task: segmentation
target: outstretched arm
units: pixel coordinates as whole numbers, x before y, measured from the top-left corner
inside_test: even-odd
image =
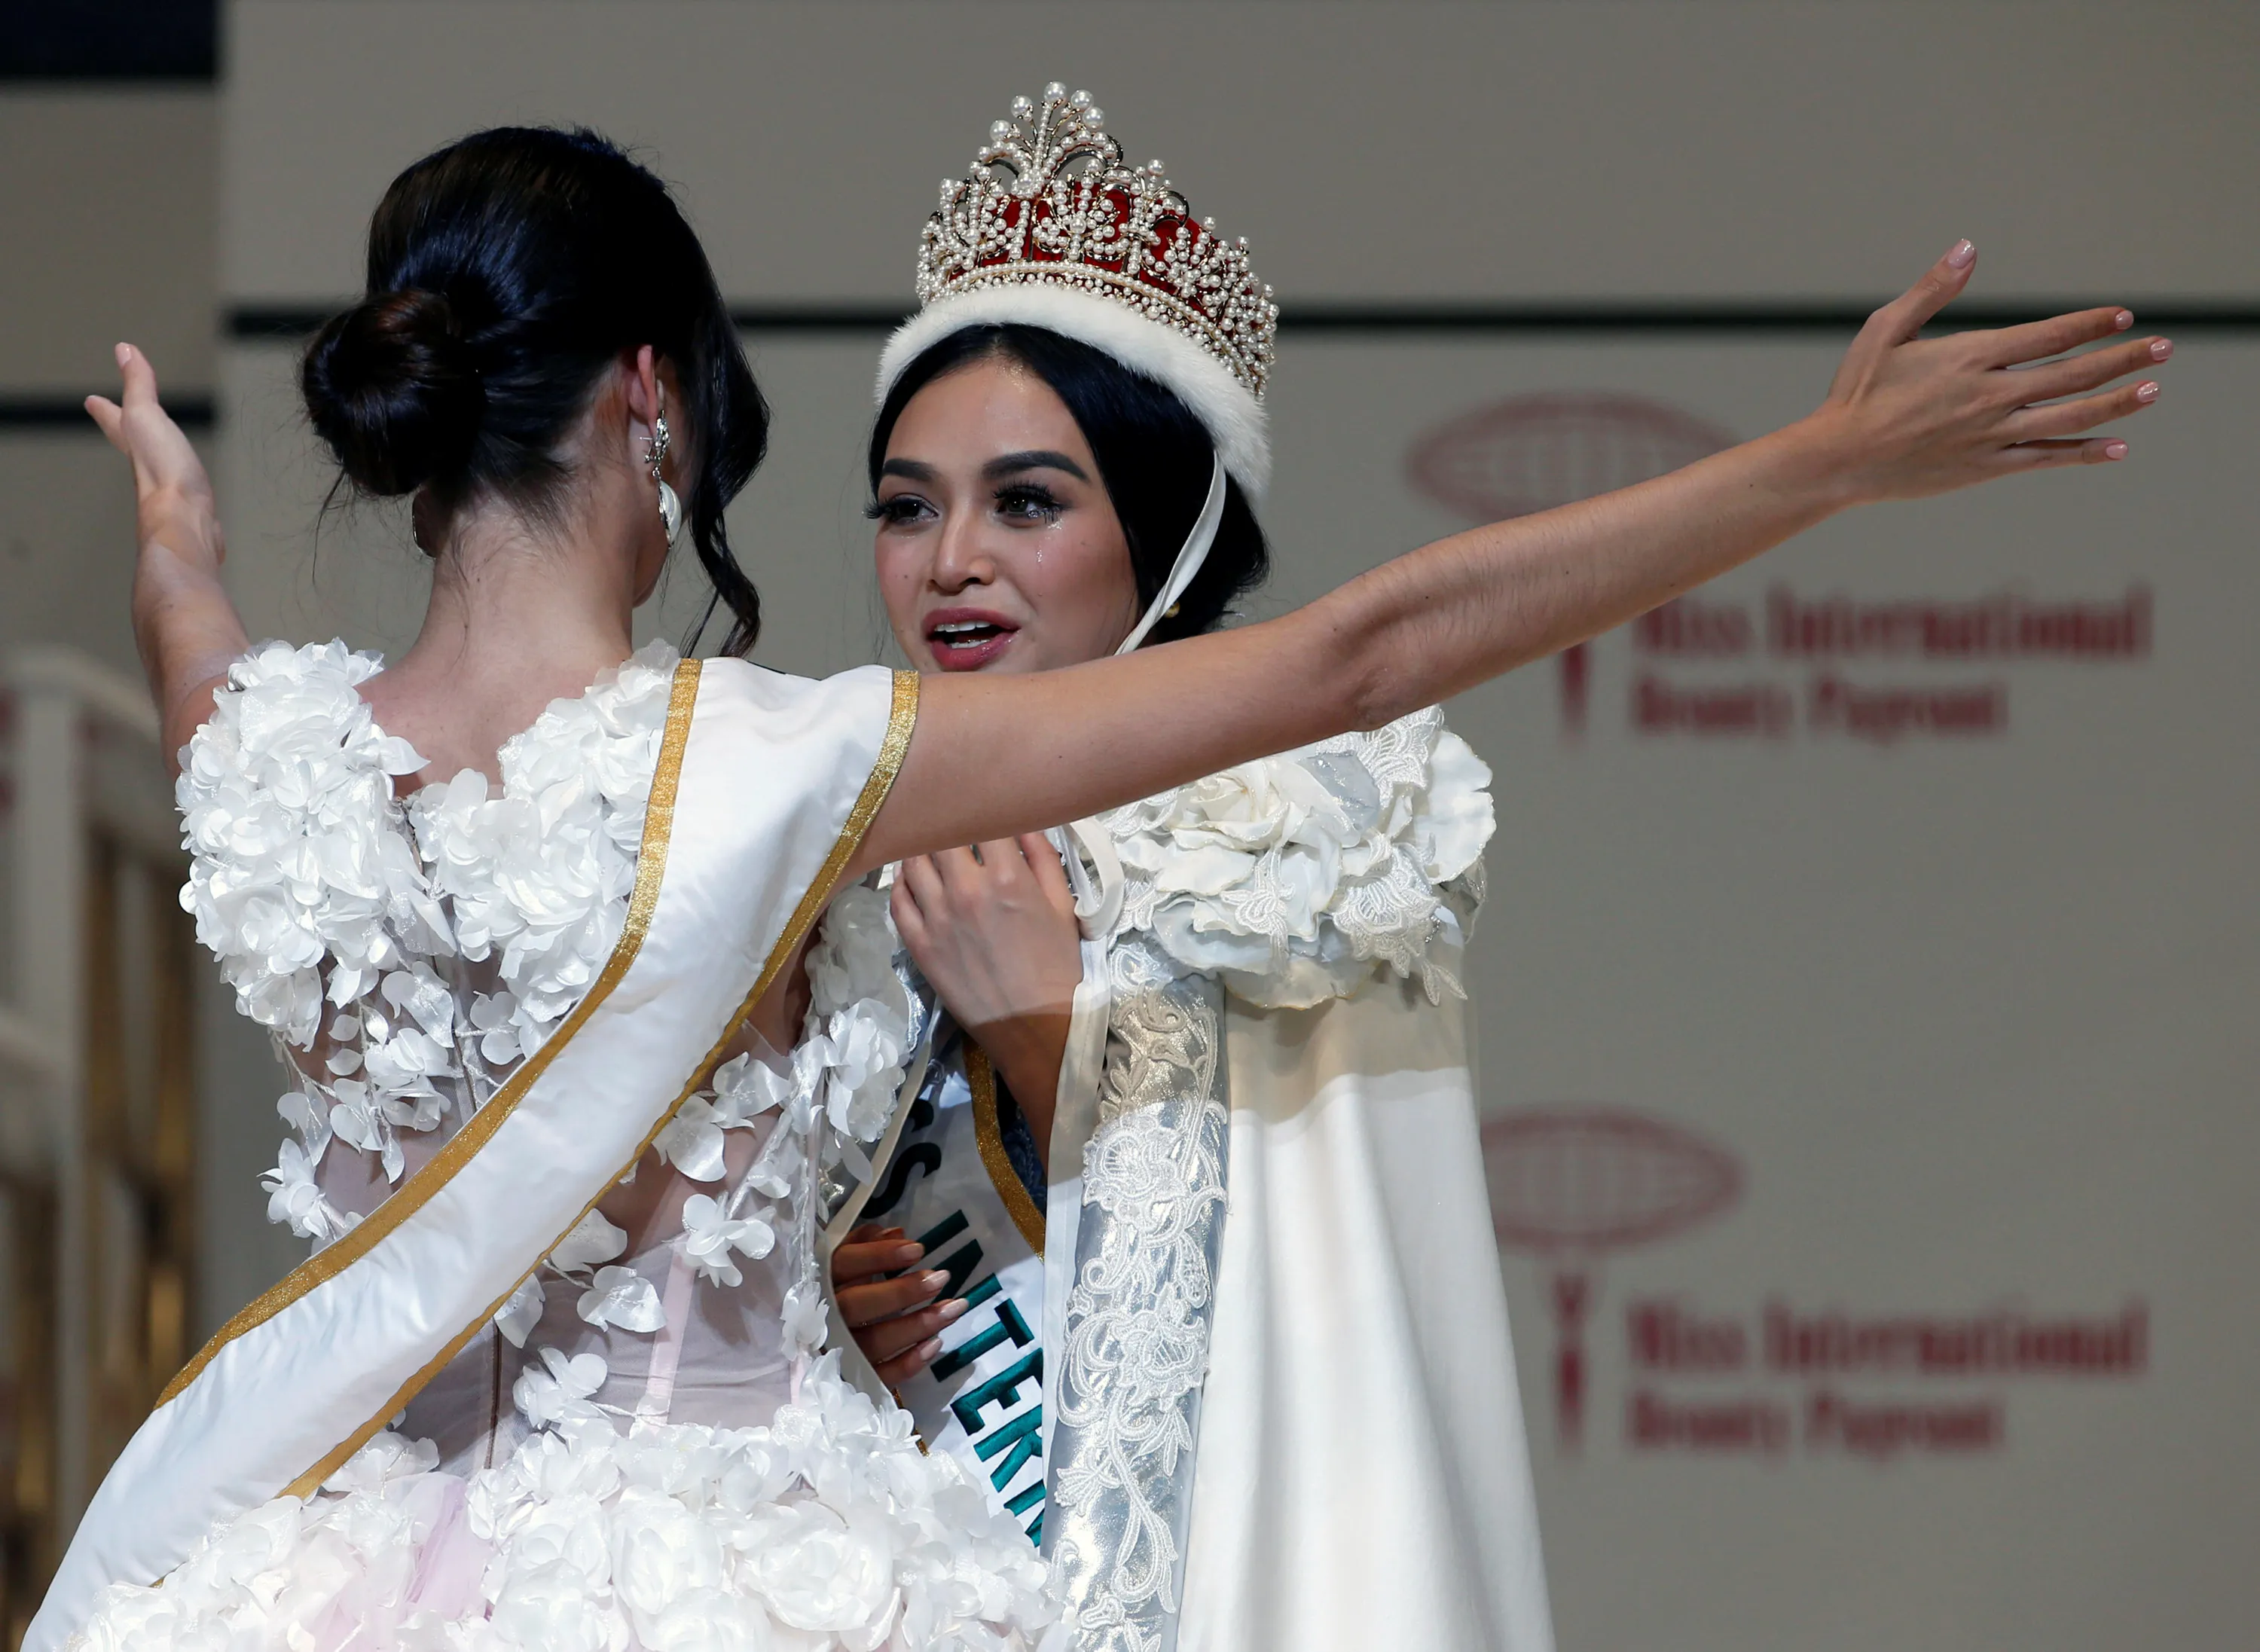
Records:
[[[1006,677],[975,673],[927,678],[910,753],[863,846],[862,867],[1078,819],[1254,757],[1391,719],[1628,620],[1856,504],[1924,497],[2025,471],[2118,460],[2126,443],[2078,434],[2149,404],[2156,384],[2107,385],[2164,361],[2171,347],[2148,337],[2056,361],[2048,357],[2126,332],[2132,316],[2106,307],[2016,327],[1920,340],[1920,329],[1967,284],[1973,256],[1963,242],[1905,296],[1874,313],[1849,350],[1821,407],[1798,424],[1654,480],[1568,506],[1458,534],[1391,561],[1283,619],[1054,672]]]
[[[132,593],[132,617],[137,645],[161,719],[161,742],[169,770],[193,732],[211,714],[212,692],[249,642],[218,576],[225,551],[209,481],[188,440],[159,405],[154,374],[146,357],[128,344],[115,350],[125,381],[120,403],[89,396],[85,406],[111,442],[132,461],[136,487],[139,554]]]

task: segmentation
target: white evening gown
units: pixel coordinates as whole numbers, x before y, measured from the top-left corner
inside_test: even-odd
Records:
[[[830,1648],[1005,1648],[1033,1643],[1043,1623],[1041,1561],[946,1455],[925,1455],[904,1412],[857,1392],[821,1351],[826,1311],[815,1266],[827,1188],[883,1129],[902,1080],[911,1008],[890,966],[895,942],[881,895],[858,885],[834,899],[809,953],[814,1002],[802,1043],[781,1054],[748,1033],[542,1264],[318,1491],[275,1498],[217,1524],[168,1576],[113,1580],[71,1643],[97,1648],[288,1652],[518,1647],[551,1652],[813,1652]],[[380,664],[337,645],[260,647],[240,663],[188,750],[179,792],[194,869],[183,898],[247,1014],[271,1031],[290,1076],[277,1109],[291,1129],[266,1181],[271,1216],[324,1250],[402,1191],[561,1029],[606,968],[628,917],[677,666],[665,648],[647,648],[578,697],[557,701],[500,752],[501,788],[473,771],[396,799],[392,783],[424,761],[376,726],[356,689]]]

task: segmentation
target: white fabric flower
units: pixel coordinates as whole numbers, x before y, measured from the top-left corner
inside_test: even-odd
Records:
[[[773,1199],[784,1199],[791,1196],[805,1158],[801,1144],[802,1130],[781,1128],[775,1130],[743,1178],[743,1186]]]
[[[333,1492],[376,1492],[391,1481],[431,1471],[438,1464],[438,1448],[430,1440],[413,1440],[388,1430],[375,1436],[343,1464],[324,1484],[324,1490]]]
[[[476,1034],[481,1056],[490,1066],[501,1067],[516,1062],[524,1052],[517,1024],[518,1011],[514,998],[507,992],[477,995],[472,999],[468,1016]]]
[[[712,1081],[714,1120],[724,1129],[747,1126],[758,1115],[784,1105],[794,1092],[794,1079],[790,1066],[777,1069],[756,1060],[749,1054],[741,1054],[716,1069]]]
[[[270,1222],[288,1225],[294,1234],[322,1243],[331,1242],[346,1230],[340,1213],[323,1195],[314,1180],[316,1161],[297,1140],[286,1138],[281,1145],[278,1166],[262,1174],[261,1183],[270,1192],[268,1213]]]
[[[387,1181],[397,1183],[404,1168],[404,1155],[391,1128],[384,1094],[360,1079],[339,1078],[330,1087],[337,1099],[328,1113],[328,1126],[337,1138],[359,1149],[377,1155]]]
[[[813,1280],[803,1280],[788,1292],[781,1311],[788,1345],[810,1353],[823,1347],[827,1336],[828,1313],[821,1290]]]
[[[602,1356],[588,1352],[569,1358],[553,1347],[538,1350],[543,1365],[538,1369],[529,1364],[518,1377],[511,1392],[514,1405],[533,1428],[541,1429],[564,1420],[603,1420],[603,1414],[588,1398],[601,1389],[609,1370]]]
[[[594,1327],[615,1326],[639,1333],[653,1333],[666,1325],[664,1307],[653,1283],[626,1266],[611,1265],[598,1269],[579,1298],[576,1310],[580,1318]]]
[[[827,1323],[816,1248],[808,1237],[822,1223],[811,1208],[815,1176],[841,1171],[850,1177],[868,1177],[871,1168],[862,1146],[882,1136],[901,1097],[912,1006],[907,990],[892,967],[898,943],[884,892],[861,883],[837,893],[805,957],[812,998],[799,1041],[781,1070],[742,1058],[718,1074],[714,1124],[734,1126],[757,1112],[780,1114],[736,1190],[788,1202],[776,1231],[786,1241],[777,1270],[787,1283],[782,1315],[787,1346],[811,1355],[823,1346]]]
[[[504,1464],[490,1472],[474,1477],[467,1496],[467,1510],[475,1533],[490,1540],[510,1541],[539,1506],[567,1505],[579,1507],[611,1496],[622,1483],[621,1455],[626,1444],[606,1422],[571,1427],[530,1436]],[[545,1562],[557,1557],[553,1551],[537,1556]]]
[[[873,1647],[890,1627],[898,1599],[893,1579],[894,1556],[888,1524],[873,1511],[860,1509],[847,1516],[819,1501],[773,1505],[755,1516],[746,1569],[752,1586],[778,1619],[795,1628],[837,1633],[864,1631],[859,1643]]]
[[[538,1275],[532,1275],[520,1284],[493,1319],[498,1333],[514,1347],[523,1348],[526,1339],[540,1319],[546,1305],[546,1291]]]
[[[391,971],[383,977],[379,990],[383,1001],[398,1011],[412,1017],[426,1033],[444,1045],[450,1041],[455,1020],[455,1001],[449,985],[426,963],[418,959],[405,969]]]
[[[1382,967],[1418,981],[1433,1000],[1460,990],[1455,971],[1467,919],[1480,897],[1480,856],[1493,828],[1488,769],[1432,707],[1369,733],[1352,734],[1234,768],[1103,816],[1126,880],[1117,933],[1146,930],[1185,969],[1218,976],[1243,1000],[1267,1007],[1305,1007],[1353,992]]]
[[[593,1209],[586,1212],[551,1253],[548,1262],[561,1272],[572,1275],[618,1258],[626,1248],[626,1233]]]
[[[445,1046],[420,1029],[410,1026],[366,1048],[362,1065],[369,1083],[386,1093],[386,1101],[396,1107],[409,1103],[404,1111],[414,1113],[413,1101],[429,1098],[437,1100],[430,1081],[436,1076],[454,1076],[457,1071]]]
[[[611,1514],[612,1577],[621,1601],[643,1627],[691,1594],[718,1591],[725,1578],[725,1556],[719,1532],[674,1496],[632,1484],[623,1492]]]
[[[654,1139],[654,1148],[689,1179],[698,1182],[716,1182],[725,1175],[726,1157],[723,1131],[712,1105],[702,1095],[688,1097]]]
[[[742,1275],[730,1257],[733,1250],[754,1260],[768,1255],[774,1243],[774,1231],[767,1222],[755,1217],[730,1219],[721,1204],[705,1193],[688,1197],[683,1209],[685,1253],[704,1278],[732,1288],[742,1283]]]
[[[296,1091],[283,1094],[276,1102],[276,1112],[296,1132],[305,1147],[309,1160],[318,1164],[332,1136],[325,1105],[315,1098]]]
[[[614,1652],[625,1641],[612,1628],[612,1617],[594,1591],[564,1567],[540,1571],[514,1571],[498,1587],[490,1620],[497,1642],[503,1647],[545,1652]]]
[[[1448,730],[1441,730],[1431,754],[1431,782],[1415,794],[1416,808],[1408,836],[1420,856],[1424,874],[1439,887],[1466,874],[1478,862],[1495,828],[1495,817],[1489,790],[1492,772],[1462,737]]]
[[[827,1032],[829,1071],[825,1091],[826,1110],[834,1128],[858,1141],[875,1141],[883,1133],[903,1081],[907,1016],[876,999],[865,998],[833,1015]]]

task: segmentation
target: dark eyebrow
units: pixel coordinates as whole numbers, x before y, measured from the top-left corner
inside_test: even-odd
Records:
[[[996,481],[1026,470],[1048,468],[1059,470],[1086,483],[1090,480],[1084,468],[1068,455],[1055,450],[1026,450],[1000,455],[983,465],[983,475],[986,480]]]
[[[938,480],[939,473],[933,466],[919,461],[890,458],[884,461],[880,471],[881,477],[896,476],[918,483],[931,483]]]

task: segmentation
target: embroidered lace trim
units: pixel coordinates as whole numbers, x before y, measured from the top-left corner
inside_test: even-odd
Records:
[[[1046,1534],[1055,1597],[1086,1652],[1162,1652],[1175,1641],[1201,1386],[1206,1372],[1215,1273],[1224,1226],[1228,1115],[1222,1093],[1220,995],[1213,982],[1182,972],[1155,949],[1133,940],[1111,952],[1113,998],[1098,1125],[1085,1149],[1075,1275],[1065,1311]]]

